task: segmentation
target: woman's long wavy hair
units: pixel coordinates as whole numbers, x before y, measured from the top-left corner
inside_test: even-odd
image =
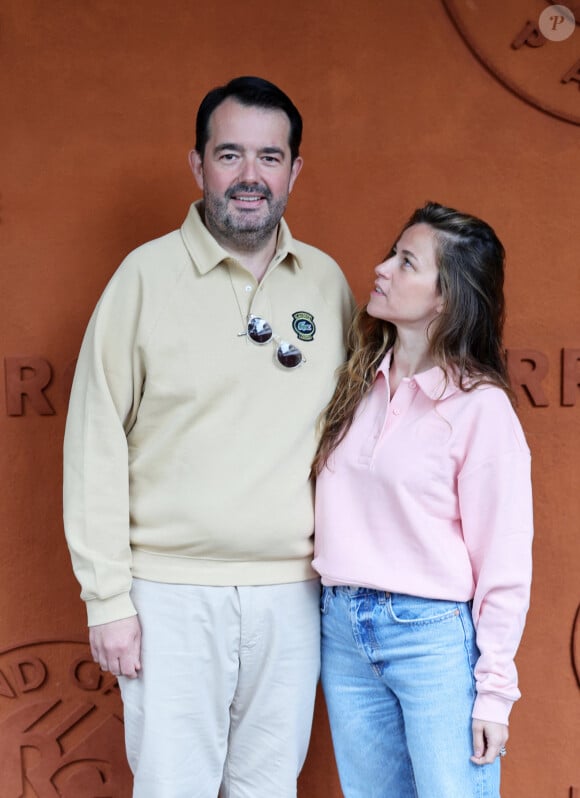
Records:
[[[434,363],[442,368],[448,379],[454,379],[462,391],[470,391],[483,383],[493,384],[503,389],[514,404],[514,396],[510,386],[502,340],[505,311],[503,290],[505,251],[492,228],[482,220],[436,203],[429,202],[415,211],[401,232],[416,224],[428,224],[435,233],[439,288],[443,301],[442,311],[429,328],[429,354]],[[349,332],[348,359],[338,372],[338,383],[333,397],[324,412],[322,435],[312,469],[314,476],[320,472],[332,452],[345,436],[352,423],[357,407],[374,382],[376,372],[386,353],[397,341],[396,325],[370,316],[364,307],[357,311]]]

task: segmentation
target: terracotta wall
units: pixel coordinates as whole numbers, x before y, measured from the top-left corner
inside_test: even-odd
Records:
[[[60,490],[61,448],[70,373],[90,311],[110,275],[130,248],[178,226],[196,192],[187,164],[196,107],[207,89],[237,74],[261,74],[282,85],[305,115],[304,165],[287,216],[296,235],[329,251],[341,262],[360,300],[366,298],[372,268],[411,209],[431,198],[483,216],[495,226],[508,249],[508,345],[522,382],[520,415],[533,451],[536,507],[535,580],[529,623],[518,660],[524,697],[514,711],[504,774],[504,798],[580,797],[580,653],[578,556],[580,409],[580,354],[578,238],[580,126],[570,118],[580,109],[580,85],[571,69],[580,55],[580,29],[562,43],[531,41],[514,50],[510,43],[549,3],[537,0],[444,3],[440,0],[315,0],[202,3],[195,0],[4,0],[0,9],[0,223],[0,363],[7,389],[0,403],[0,525],[0,795],[4,798],[129,798],[130,781],[123,757],[119,701],[114,682],[95,671],[87,659],[85,619],[62,536]],[[299,786],[302,798],[332,798],[340,796],[323,707],[319,702],[310,755]],[[515,64],[518,85],[504,72]],[[568,392],[561,397],[562,373]]]

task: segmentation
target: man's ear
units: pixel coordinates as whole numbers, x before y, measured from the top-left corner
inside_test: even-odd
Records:
[[[194,149],[189,152],[188,159],[190,166],[192,172],[198,186],[202,191],[204,187],[203,170],[203,165],[202,160],[197,150]]]
[[[301,170],[303,164],[303,160],[301,157],[297,157],[292,164],[290,176],[289,187],[289,193],[291,192],[294,184],[298,175]]]

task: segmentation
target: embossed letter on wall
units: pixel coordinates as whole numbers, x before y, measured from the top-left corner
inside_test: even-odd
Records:
[[[53,415],[55,411],[44,393],[52,379],[52,368],[46,359],[38,356],[28,356],[24,357],[5,357],[5,378],[7,414],[13,416],[24,415],[24,402],[26,397],[38,415]]]
[[[28,644],[0,652],[0,749],[2,753],[2,798],[20,798],[25,795],[40,798],[128,798],[130,781],[124,753],[122,710],[116,679],[109,674],[103,674],[93,661],[87,644],[67,641],[48,641]]]

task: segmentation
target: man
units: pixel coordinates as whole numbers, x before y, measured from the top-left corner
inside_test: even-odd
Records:
[[[351,295],[341,271],[327,255],[293,239],[281,215],[300,169],[301,116],[288,97],[271,82],[244,76],[208,93],[198,110],[196,148],[190,155],[191,168],[204,200],[193,204],[181,229],[141,247],[129,255],[109,283],[90,321],[78,361],[65,436],[65,525],[75,571],[87,605],[91,650],[100,666],[118,676],[124,701],[127,754],[134,776],[134,798],[242,798],[284,798],[296,795],[296,780],[306,755],[319,667],[319,588],[311,567],[313,521],[310,464],[316,448],[316,419],[333,393],[335,371],[344,358],[344,334],[352,309]]]

